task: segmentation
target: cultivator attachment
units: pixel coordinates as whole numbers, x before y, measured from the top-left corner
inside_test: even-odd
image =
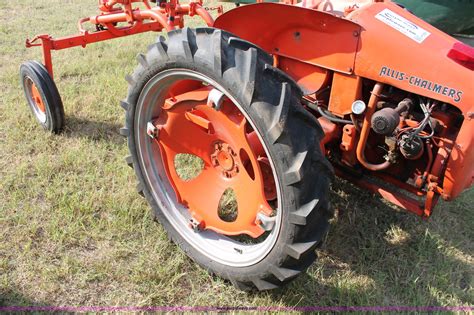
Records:
[[[196,15],[200,16],[207,25],[212,26],[214,21],[208,10],[202,6],[202,1],[192,1],[187,4],[180,4],[178,0],[164,1],[159,1],[156,6],[152,6],[148,0],[99,0],[100,15],[83,18],[78,21],[78,26],[79,34],[55,39],[49,35],[38,35],[31,40],[26,39],[26,47],[41,46],[43,50],[44,64],[51,77],[53,77],[53,69],[51,53],[52,50],[60,50],[78,46],[86,47],[86,45],[115,38],[137,34],[152,31],[158,32],[163,30],[170,31],[177,27],[182,28],[184,25],[184,15],[192,16]],[[215,9],[222,13],[222,7],[216,7]],[[92,30],[88,30],[87,24],[92,25]],[[137,4],[142,4],[142,8],[138,7]]]

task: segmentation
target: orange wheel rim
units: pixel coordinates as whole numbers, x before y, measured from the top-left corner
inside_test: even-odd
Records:
[[[46,108],[41,95],[38,89],[34,83],[32,83],[31,88],[31,97],[33,101],[36,106],[42,113],[46,113]]]
[[[259,213],[269,217],[273,211],[267,200],[265,185],[272,182],[268,180],[268,174],[262,174],[260,159],[265,158],[262,147],[244,116],[230,100],[225,99],[217,110],[208,104],[208,96],[213,87],[209,86],[196,88],[190,84],[186,92],[186,80],[173,85],[179,87],[180,94],[176,93],[176,89],[170,89],[161,114],[152,124],[158,132],[155,141],[159,146],[166,173],[180,203],[186,206],[201,229],[207,229],[226,235],[235,235],[246,234],[256,239],[265,232],[258,218]],[[204,167],[198,176],[190,180],[181,179],[174,165],[177,154],[190,154],[201,158],[204,163]],[[231,222],[223,221],[218,214],[219,202],[224,192],[230,188],[234,191],[238,207],[237,217]]]

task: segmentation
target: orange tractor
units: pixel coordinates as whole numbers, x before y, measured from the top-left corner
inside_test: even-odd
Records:
[[[377,194],[399,206],[422,217],[429,217],[439,197],[451,201],[472,184],[474,176],[474,50],[414,16],[409,11],[390,1],[366,1],[365,6],[351,5],[338,15],[317,10],[317,3],[259,3],[237,7],[223,14],[222,7],[205,8],[200,0],[181,5],[177,0],[159,0],[152,4],[146,0],[99,0],[100,14],[79,20],[79,34],[63,38],[40,35],[26,42],[27,47],[42,46],[44,63],[26,61],[21,67],[21,79],[27,100],[35,116],[45,129],[59,133],[64,123],[64,112],[60,96],[53,80],[52,51],[149,31],[168,31],[169,38],[160,37],[150,45],[147,53],[138,55],[138,65],[134,73],[126,77],[129,84],[128,95],[120,104],[126,112],[126,123],[120,132],[127,138],[130,155],[126,159],[138,178],[138,192],[144,196],[171,238],[195,261],[211,272],[229,280],[239,288],[264,290],[276,288],[292,280],[316,259],[315,249],[327,232],[332,213],[328,193],[333,173]],[[199,172],[190,178],[182,175],[175,165],[191,157],[198,158]],[[219,209],[223,194],[232,190],[238,207],[229,214]],[[184,28],[185,15],[201,17],[208,26],[194,29]],[[94,24],[94,32],[83,29],[85,23]],[[217,10],[216,20],[208,13]]]

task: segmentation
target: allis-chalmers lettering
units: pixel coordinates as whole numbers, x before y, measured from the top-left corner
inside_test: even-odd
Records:
[[[459,102],[462,98],[463,92],[459,90],[442,85],[444,84],[435,83],[413,75],[409,75],[403,72],[398,71],[385,66],[381,68],[379,75],[383,77],[389,77],[399,81],[407,81],[411,85],[419,87],[436,93],[442,95],[452,98],[455,102]]]

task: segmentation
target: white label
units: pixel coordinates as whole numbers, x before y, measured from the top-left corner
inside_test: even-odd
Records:
[[[377,14],[375,17],[379,20],[397,30],[408,37],[412,39],[418,43],[422,43],[431,33],[425,30],[408,20],[392,11],[388,9],[384,9],[384,10]]]

